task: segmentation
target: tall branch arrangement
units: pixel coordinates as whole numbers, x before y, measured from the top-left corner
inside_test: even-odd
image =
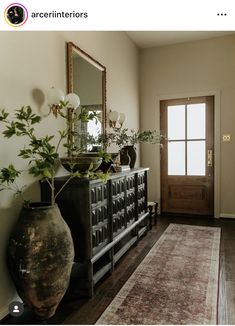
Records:
[[[73,142],[64,141],[68,136],[68,127],[64,130],[58,132],[59,138],[55,144],[55,135],[46,135],[42,137],[37,137],[35,128],[42,120],[39,115],[34,114],[30,106],[24,106],[20,109],[15,111],[13,119],[9,120],[9,113],[4,110],[0,110],[0,122],[5,124],[6,128],[3,132],[4,137],[9,138],[14,136],[25,137],[27,140],[27,144],[19,152],[18,156],[28,161],[28,173],[41,180],[47,182],[51,190],[51,204],[53,205],[57,197],[72,178],[81,176],[78,170],[75,172],[71,171],[69,177],[56,194],[55,191],[55,176],[59,161],[59,150],[62,145],[74,153],[79,153],[79,150]],[[17,194],[22,194],[22,189],[16,184],[16,179],[21,175],[22,171],[16,169],[13,164],[8,165],[10,166],[0,169],[0,190],[9,189],[13,191]],[[77,119],[88,121],[95,118],[95,114],[83,112]],[[59,115],[64,118],[67,118],[62,109],[66,107],[66,103],[61,103],[58,111],[53,113],[55,116]],[[100,177],[102,174],[95,175],[91,173],[91,177]]]

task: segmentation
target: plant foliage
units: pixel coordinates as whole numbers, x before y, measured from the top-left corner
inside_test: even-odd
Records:
[[[99,136],[98,143],[105,144],[106,147],[110,146],[112,143],[116,144],[120,149],[124,146],[131,145],[135,145],[139,143],[161,144],[162,139],[166,137],[160,134],[158,130],[134,131],[136,130],[132,129],[125,128],[123,129],[119,129],[112,132],[107,132],[104,134]]]
[[[24,106],[20,109],[15,111],[15,114],[12,120],[9,120],[9,114],[4,110],[0,110],[0,122],[5,124],[6,128],[3,132],[4,137],[9,138],[14,136],[25,137],[26,141],[25,145],[19,152],[18,156],[28,161],[28,173],[39,179],[48,183],[51,189],[51,203],[54,204],[56,198],[63,189],[72,178],[81,176],[80,171],[71,172],[69,177],[57,193],[55,193],[55,188],[54,181],[59,161],[59,148],[62,145],[74,153],[78,153],[79,149],[75,145],[73,141],[69,143],[66,140],[68,136],[68,129],[58,131],[58,140],[56,141],[54,135],[46,135],[42,137],[37,136],[35,128],[42,121],[41,117],[33,112],[30,106]],[[9,166],[0,170],[0,176],[1,190],[6,189],[15,190],[18,194],[20,191],[16,184],[16,180],[21,173],[11,163]],[[82,111],[81,115],[72,118],[75,119],[79,119],[85,121],[98,118],[95,113]],[[53,112],[55,116],[67,117],[63,110],[67,104],[62,102],[55,112]],[[100,177],[105,178],[107,177],[100,174],[91,173],[91,177],[94,178]]]

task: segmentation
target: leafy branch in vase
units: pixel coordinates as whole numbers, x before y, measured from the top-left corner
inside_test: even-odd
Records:
[[[20,109],[15,111],[14,117],[10,122],[9,115],[5,110],[0,110],[0,121],[6,125],[6,128],[3,132],[4,137],[9,138],[14,136],[25,137],[28,143],[19,152],[18,156],[28,161],[28,168],[27,172],[35,177],[47,182],[49,184],[51,191],[51,205],[55,203],[56,198],[63,189],[72,178],[81,176],[79,172],[71,172],[69,177],[56,194],[55,191],[55,177],[59,162],[59,149],[62,142],[67,136],[67,130],[59,131],[58,130],[59,138],[55,146],[52,142],[55,137],[47,135],[40,137],[37,136],[35,130],[35,126],[41,122],[41,117],[33,113],[30,106],[24,106]],[[22,171],[17,170],[12,164],[1,170],[0,178],[1,184],[5,189],[7,188],[13,190],[16,178],[20,175]],[[19,194],[21,189],[16,189]]]

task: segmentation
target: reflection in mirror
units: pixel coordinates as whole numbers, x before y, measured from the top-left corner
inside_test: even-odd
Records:
[[[70,42],[67,44],[68,62],[68,92],[76,93],[80,98],[81,103],[76,114],[80,114],[84,110],[91,112],[96,111],[98,118],[88,122],[79,122],[76,127],[76,132],[83,137],[76,137],[76,145],[86,151],[97,150],[84,142],[87,133],[95,137],[105,130],[106,114],[106,105],[105,100],[106,88],[105,90],[106,82],[106,68],[75,45]]]

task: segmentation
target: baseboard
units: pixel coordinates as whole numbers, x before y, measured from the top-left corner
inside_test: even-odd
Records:
[[[235,218],[235,214],[233,214],[221,213],[220,216],[222,218]]]

